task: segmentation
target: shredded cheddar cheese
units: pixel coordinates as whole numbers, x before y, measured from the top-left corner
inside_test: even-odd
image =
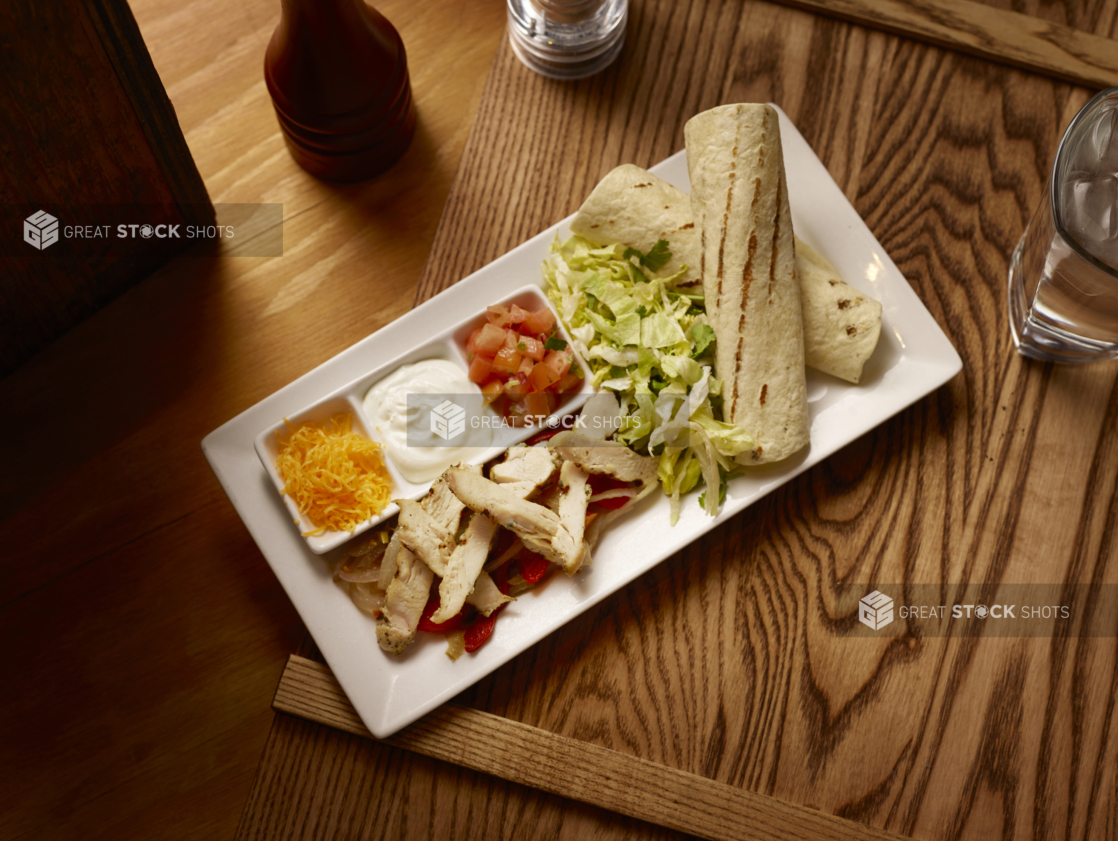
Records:
[[[301,512],[318,528],[304,536],[319,534],[327,530],[352,531],[363,522],[383,511],[390,501],[391,483],[384,461],[380,444],[351,431],[352,416],[341,413],[324,424],[308,422],[296,427],[287,422],[291,433],[286,441],[280,440],[277,468],[285,483],[284,492],[292,498]]]

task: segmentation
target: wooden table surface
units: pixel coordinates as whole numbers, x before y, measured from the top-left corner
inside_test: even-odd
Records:
[[[132,6],[213,202],[283,202],[285,256],[273,259],[197,254],[159,272],[0,384],[3,432],[17,443],[0,473],[3,520],[0,524],[0,659],[5,686],[0,701],[0,839],[232,839],[274,718],[270,703],[287,655],[297,649],[307,632],[204,460],[199,443],[208,432],[409,309],[504,25],[504,9],[492,0],[377,3],[405,38],[420,121],[414,144],[399,165],[375,183],[338,188],[318,182],[297,167],[286,152],[263,78],[263,52],[279,18],[279,0],[138,0]]]
[[[204,434],[426,298],[572,211],[601,175],[623,160],[648,166],[680,148],[685,118],[720,102],[773,100],[788,113],[959,351],[965,370],[950,383],[727,523],[463,694],[458,702],[547,730],[913,838],[1118,838],[1118,648],[1114,638],[935,638],[906,630],[855,640],[834,605],[856,581],[1118,583],[1118,365],[1061,368],[1025,362],[1012,351],[1005,315],[1006,260],[1038,200],[1061,128],[1090,94],[1088,89],[767,2],[633,0],[628,44],[619,66],[574,86],[543,81],[518,65],[503,42],[503,7],[494,0],[377,3],[405,37],[421,123],[413,149],[386,177],[366,185],[333,188],[304,175],[284,152],[259,69],[277,15],[275,0],[136,0],[133,7],[214,202],[283,202],[285,256],[271,259],[195,253],[160,272],[0,384],[10,453],[1,480],[0,622],[6,690],[0,698],[0,838],[674,838],[676,833],[272,712],[268,707],[288,653],[315,655],[301,622],[203,460],[198,444]],[[1117,35],[1115,2],[1027,3],[1012,8],[1109,37]]]

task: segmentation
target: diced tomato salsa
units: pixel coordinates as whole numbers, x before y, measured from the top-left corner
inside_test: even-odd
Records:
[[[526,425],[526,418],[544,419],[558,409],[560,396],[580,389],[582,384],[581,370],[574,362],[573,351],[559,334],[555,314],[547,306],[533,312],[514,304],[510,307],[499,305],[487,307],[486,322],[471,333],[466,343],[470,380],[480,386],[487,405],[491,405],[516,426]]]

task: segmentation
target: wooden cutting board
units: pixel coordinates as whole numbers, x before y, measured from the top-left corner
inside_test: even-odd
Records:
[[[889,33],[765,2],[632,2],[627,44],[616,67],[573,85],[535,77],[501,46],[416,299],[422,301],[575,210],[600,177],[622,161],[649,166],[683,147],[683,123],[699,110],[734,101],[774,101],[792,119],[960,352],[965,370],[952,382],[725,524],[460,696],[459,704],[552,734],[904,836],[935,838],[1111,837],[1118,808],[1118,729],[1114,724],[1118,655],[1114,638],[946,639],[911,634],[903,622],[873,640],[848,636],[856,617],[844,608],[858,582],[1117,582],[1118,386],[1114,365],[1069,369],[1027,363],[1012,351],[1005,311],[1007,259],[1038,201],[1061,129],[1090,95],[1090,90]],[[280,716],[268,750],[246,815],[270,815],[273,834],[283,823],[270,811],[278,784],[309,778],[282,809],[301,816],[287,834],[306,833],[312,816],[365,837],[598,837],[680,837],[675,831],[638,823],[469,771],[449,769],[390,746],[338,735]],[[1100,5],[1046,6],[1046,12],[1112,37]]]

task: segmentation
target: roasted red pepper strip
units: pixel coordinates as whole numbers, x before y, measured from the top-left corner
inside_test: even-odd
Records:
[[[440,606],[440,599],[437,591],[433,591],[425,606],[418,624],[418,630],[433,633],[447,634],[457,630],[462,626],[464,619],[464,610],[442,623],[431,622],[431,618]]]
[[[629,502],[629,497],[619,496],[595,501],[590,505],[602,510],[615,510],[620,508]]]
[[[524,551],[517,554],[516,559],[520,569],[522,577],[527,584],[536,584],[546,575],[551,563],[541,555],[528,551]]]
[[[593,495],[612,490],[627,488],[628,484],[612,477],[595,474],[591,474],[588,481]],[[591,505],[604,510],[615,510],[622,507],[629,502],[629,497],[620,496],[594,501]]]
[[[471,653],[480,648],[491,636],[496,622],[497,615],[506,605],[499,605],[489,617],[478,615],[476,619],[464,632],[464,646],[466,652]],[[499,591],[507,595],[510,588],[508,581],[509,564],[507,563],[491,573],[492,578]]]
[[[493,631],[498,613],[503,607],[503,605],[496,609],[489,617],[479,616],[476,621],[464,632],[464,648],[467,653],[471,653],[479,649],[489,638]]]

